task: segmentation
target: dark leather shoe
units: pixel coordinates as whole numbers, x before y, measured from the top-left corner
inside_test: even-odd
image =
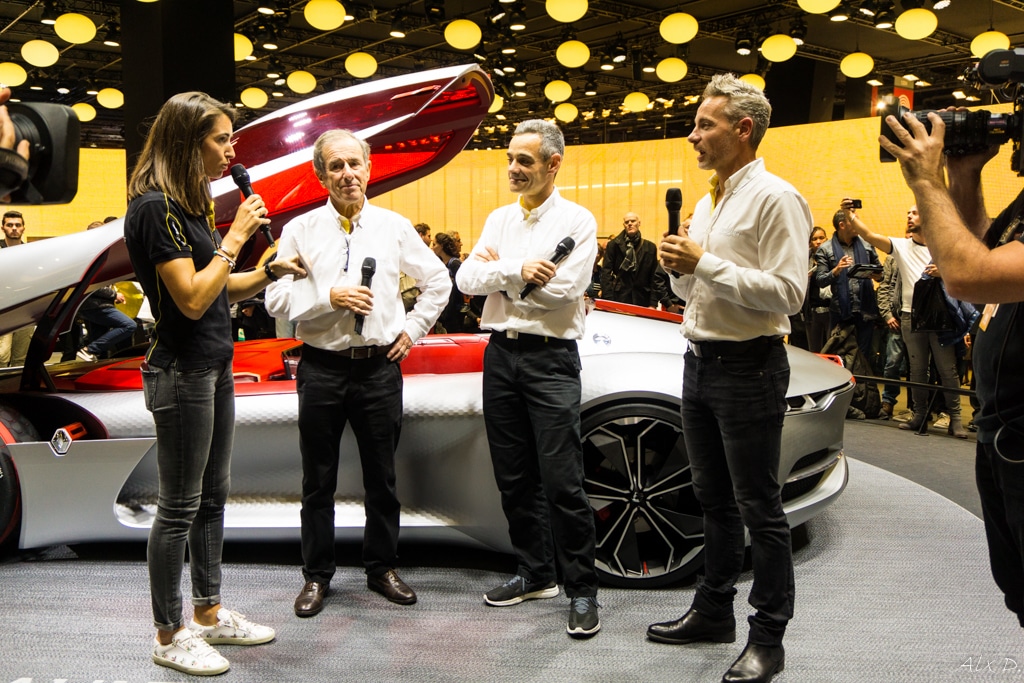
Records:
[[[785,657],[784,648],[780,645],[776,647],[771,647],[755,644],[749,642],[739,657],[722,678],[722,683],[769,683],[775,675],[782,672],[784,668]]]
[[[403,605],[410,605],[416,603],[417,597],[414,591],[400,579],[395,570],[391,569],[381,575],[367,575],[367,588],[379,593],[392,602]]]
[[[676,621],[652,624],[648,627],[647,636],[650,640],[671,644],[684,644],[698,642],[709,642],[730,643],[735,642],[735,617],[717,620],[706,617],[695,610],[691,608],[685,615]]]
[[[310,617],[316,615],[323,609],[325,598],[329,590],[329,584],[322,583],[314,581],[306,581],[301,591],[294,603],[294,608],[295,614],[299,617]]]

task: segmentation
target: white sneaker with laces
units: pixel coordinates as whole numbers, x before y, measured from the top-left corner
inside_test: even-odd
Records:
[[[87,347],[84,347],[77,352],[76,357],[80,360],[87,362],[94,362],[98,360],[98,357],[87,350]]]
[[[193,619],[188,626],[197,636],[208,642],[220,645],[224,644],[241,645],[256,645],[270,642],[275,638],[276,634],[273,628],[253,623],[245,618],[242,614],[222,607],[217,613],[218,623],[214,626],[204,626],[198,623]]]
[[[196,635],[191,629],[186,628],[174,633],[170,645],[162,645],[154,639],[152,659],[156,664],[181,671],[191,675],[215,675],[223,673],[229,669],[229,662],[204,640]]]
[[[947,429],[950,424],[950,417],[946,412],[941,412],[933,426],[939,429]]]

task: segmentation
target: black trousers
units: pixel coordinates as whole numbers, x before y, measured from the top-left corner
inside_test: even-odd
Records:
[[[692,608],[711,618],[723,618],[733,615],[734,586],[742,570],[744,555],[744,526],[749,530],[754,579],[748,602],[757,610],[749,619],[749,642],[770,647],[780,645],[788,622],[793,615],[795,591],[790,529],[781,502],[781,488],[778,478],[782,429],[790,371],[787,354],[780,340],[757,345],[737,346],[738,352],[712,353],[697,357],[691,349],[684,355],[685,369],[681,411],[684,440],[691,464],[694,492],[703,509],[705,540],[705,577],[696,590]]]
[[[346,423],[350,422],[358,443],[365,496],[364,503],[366,515],[362,558],[368,574],[381,574],[395,566],[400,518],[400,505],[396,493],[394,456],[401,430],[403,381],[399,365],[388,361],[384,355],[368,359],[348,359],[305,344],[297,372],[298,420],[303,471],[301,523],[304,580],[328,583],[335,573],[335,504],[341,439]]]
[[[502,333],[493,333],[484,355],[483,408],[493,467],[518,564],[518,574],[536,583],[556,580],[556,564],[562,568],[566,593],[570,598],[597,596],[598,583],[595,567],[595,527],[592,509],[583,488],[582,448],[580,434],[580,361],[575,342],[523,336],[520,340],[507,340]]]
[[[993,577],[1003,593],[1006,606],[1017,615],[1020,624],[1024,628],[1024,462],[1009,462],[1000,457],[992,444],[978,442],[976,449],[976,479],[981,501]],[[1015,448],[1007,457],[1018,460],[1024,458],[1024,454]]]

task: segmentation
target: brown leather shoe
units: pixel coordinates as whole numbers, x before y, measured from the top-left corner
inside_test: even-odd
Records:
[[[329,584],[326,584],[314,581],[306,581],[301,591],[294,603],[294,610],[297,617],[311,617],[319,613],[323,608],[325,599],[329,590]]]
[[[411,605],[417,602],[417,596],[413,590],[400,579],[393,568],[382,574],[367,576],[367,585],[369,589],[379,593],[392,602],[403,605]]]

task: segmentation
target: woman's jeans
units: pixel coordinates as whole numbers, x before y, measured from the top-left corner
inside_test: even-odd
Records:
[[[234,430],[234,397],[231,359],[198,370],[178,370],[173,366],[167,369],[144,367],[142,371],[147,408],[152,412],[156,427],[159,492],[157,514],[149,535],[148,562],[154,622],[157,629],[173,632],[182,626],[181,579],[186,543],[189,550],[193,605],[215,605],[220,603],[221,566],[225,504],[230,486],[230,460]]]

